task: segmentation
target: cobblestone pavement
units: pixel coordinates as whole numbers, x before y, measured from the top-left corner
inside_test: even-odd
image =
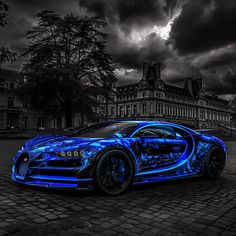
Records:
[[[199,178],[188,180],[175,181],[145,185],[131,188],[132,190],[122,195],[114,197],[100,196],[95,191],[83,192],[72,192],[25,187],[13,184],[10,179],[11,158],[15,152],[21,145],[23,141],[1,141],[0,142],[0,236],[5,235],[15,235],[19,236],[32,235],[62,235],[88,235],[148,235],[205,235],[209,236],[214,235],[220,235],[227,236],[236,235],[236,142],[227,142],[228,150],[228,165],[222,177],[218,180],[212,181]]]

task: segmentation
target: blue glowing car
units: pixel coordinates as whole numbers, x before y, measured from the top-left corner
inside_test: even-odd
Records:
[[[99,124],[95,125],[76,131],[70,136],[41,136],[32,138],[23,145],[22,149],[18,151],[14,158],[12,170],[12,177],[13,181],[28,185],[42,186],[53,188],[65,188],[86,189],[95,188],[105,194],[114,195],[121,193],[133,184],[137,184],[190,177],[202,176],[206,176],[213,179],[220,176],[226,164],[226,147],[223,141],[213,136],[200,133],[183,126],[166,122],[150,121],[119,121]]]

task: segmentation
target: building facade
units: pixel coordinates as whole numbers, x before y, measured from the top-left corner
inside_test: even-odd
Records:
[[[111,100],[109,104],[109,115],[110,119],[118,119],[127,120],[131,119],[144,120],[159,120],[173,122],[189,126],[195,128],[216,128],[220,124],[226,125],[230,122],[231,116],[231,111],[229,102],[225,100],[221,99],[216,96],[211,96],[205,93],[203,89],[203,82],[202,78],[190,78],[185,80],[183,87],[174,86],[164,82],[161,78],[161,64],[159,63],[152,65],[145,63],[143,65],[143,75],[140,81],[135,83],[117,86],[111,96]]]
[[[28,101],[20,101],[18,97],[16,92],[19,85],[24,82],[24,77],[21,73],[14,71],[10,70],[0,69],[0,130],[37,129],[56,129],[61,127],[62,121],[60,121],[64,118],[45,117],[42,113],[34,111],[29,109]]]
[[[96,115],[93,123],[108,120],[160,120],[178,123],[195,128],[217,128],[219,124],[226,126],[230,124],[231,118],[231,102],[221,99],[216,96],[211,96],[205,93],[203,89],[203,82],[202,78],[190,78],[185,80],[183,87],[174,86],[163,81],[161,77],[161,64],[159,63],[152,65],[145,63],[143,65],[143,76],[139,82],[130,84],[116,86],[114,85],[108,102],[103,96],[96,96],[100,106],[94,108]],[[20,73],[1,69],[0,72],[0,130],[11,129],[65,129],[65,121],[64,117],[50,117],[46,116],[42,113],[30,110],[27,101],[20,101],[17,97],[16,90],[20,83],[23,83],[24,79]],[[81,127],[81,119],[79,114],[74,114],[73,119],[73,127]]]

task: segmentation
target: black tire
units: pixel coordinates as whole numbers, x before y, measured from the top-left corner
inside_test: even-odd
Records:
[[[225,167],[226,163],[226,156],[224,152],[221,148],[217,147],[215,147],[211,149],[206,160],[205,176],[208,178],[213,179],[217,179],[222,173]]]
[[[132,183],[133,182],[134,170],[133,164],[131,158],[124,151],[116,149],[118,150],[111,150],[103,154],[99,159],[96,166],[95,171],[94,180],[96,189],[102,193],[108,195],[117,195],[122,193],[127,190]]]

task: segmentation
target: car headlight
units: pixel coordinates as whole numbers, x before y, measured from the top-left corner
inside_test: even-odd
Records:
[[[76,150],[74,151],[61,151],[56,153],[57,155],[58,156],[64,158],[72,158],[81,157],[85,154],[83,153],[85,152]]]

